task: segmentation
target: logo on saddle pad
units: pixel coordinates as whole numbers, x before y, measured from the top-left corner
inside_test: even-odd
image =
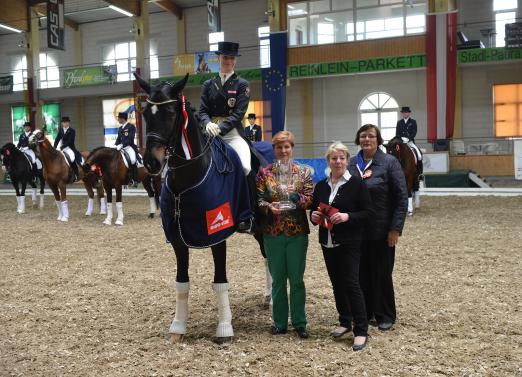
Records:
[[[209,235],[234,226],[234,222],[232,216],[229,202],[227,202],[214,209],[206,211],[207,231]]]

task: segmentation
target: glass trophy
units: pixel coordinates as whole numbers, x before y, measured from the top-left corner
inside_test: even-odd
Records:
[[[288,190],[288,186],[293,185],[293,163],[291,159],[287,160],[278,160],[276,163],[276,179],[278,186],[277,186],[281,199],[277,205],[277,208],[283,211],[292,210],[296,208],[295,203],[290,200]]]

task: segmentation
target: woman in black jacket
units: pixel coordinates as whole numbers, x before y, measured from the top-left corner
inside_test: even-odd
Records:
[[[352,175],[362,178],[370,193],[374,213],[365,229],[361,246],[362,254],[360,265],[360,282],[364,295],[368,319],[374,318],[377,322],[379,330],[384,331],[391,329],[396,319],[396,312],[394,290],[392,277],[395,255],[395,248],[404,225],[408,202],[405,177],[399,162],[394,156],[384,153],[379,147],[383,142],[379,129],[375,125],[367,124],[361,127],[356,134],[355,143],[361,147],[361,151],[355,156],[350,159],[348,170]]]
[[[359,273],[360,247],[364,224],[371,213],[371,203],[369,194],[365,185],[359,177],[351,176],[347,169],[349,156],[348,149],[344,144],[336,142],[327,149],[326,157],[331,173],[329,177],[317,183],[314,190],[311,217],[312,224],[321,225],[319,229],[319,237],[327,270],[332,284],[336,306],[339,316],[340,325],[330,333],[335,338],[339,338],[352,330],[352,315],[354,324],[353,328],[354,338],[353,350],[358,351],[364,348],[367,342],[368,322],[363,295],[359,283]]]

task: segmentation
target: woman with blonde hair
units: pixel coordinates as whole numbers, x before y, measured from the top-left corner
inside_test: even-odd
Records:
[[[292,183],[288,184],[285,193],[278,179],[280,164],[274,163],[260,169],[256,178],[257,196],[260,208],[263,214],[262,225],[264,244],[270,272],[272,274],[273,324],[271,331],[273,335],[283,334],[287,332],[289,309],[287,291],[287,279],[290,284],[290,312],[292,325],[300,338],[308,338],[305,302],[306,293],[303,278],[306,262],[309,228],[306,212],[312,201],[313,184],[310,168],[293,163],[291,164]],[[272,139],[273,148],[277,160],[286,163],[291,161],[294,144],[294,135],[288,131],[280,131]],[[281,209],[280,203],[287,198],[295,205],[295,209]]]
[[[355,352],[361,350],[366,346],[368,334],[368,322],[363,294],[359,282],[359,264],[361,253],[361,243],[364,224],[371,214],[371,202],[368,190],[361,179],[350,174],[347,169],[349,158],[349,149],[338,141],[329,146],[325,156],[331,172],[329,177],[317,183],[314,190],[311,216],[311,220],[314,225],[320,225],[319,232],[319,241],[321,245],[328,274],[332,284],[336,307],[339,315],[339,325],[330,334],[335,339],[340,339],[346,334],[352,331],[352,319],[353,323],[354,342],[352,347]]]

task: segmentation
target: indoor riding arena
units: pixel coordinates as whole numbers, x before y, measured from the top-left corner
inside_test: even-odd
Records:
[[[0,0],[0,376],[394,376],[522,377],[522,2],[511,0]],[[304,297],[305,326],[296,324],[300,297]],[[394,319],[381,301],[391,297],[397,314]],[[377,278],[390,279],[372,291],[366,283]],[[280,246],[309,237],[302,248]],[[333,261],[326,256],[346,251],[353,253]],[[287,285],[289,294],[282,304],[280,284]],[[287,304],[287,328],[278,321]],[[229,195],[214,205],[208,203],[220,193]],[[305,263],[304,274],[296,277],[297,263]],[[264,227],[252,227],[252,212]],[[207,180],[215,170],[222,181]],[[264,240],[264,253],[252,233]],[[391,268],[377,266],[384,258]]]

